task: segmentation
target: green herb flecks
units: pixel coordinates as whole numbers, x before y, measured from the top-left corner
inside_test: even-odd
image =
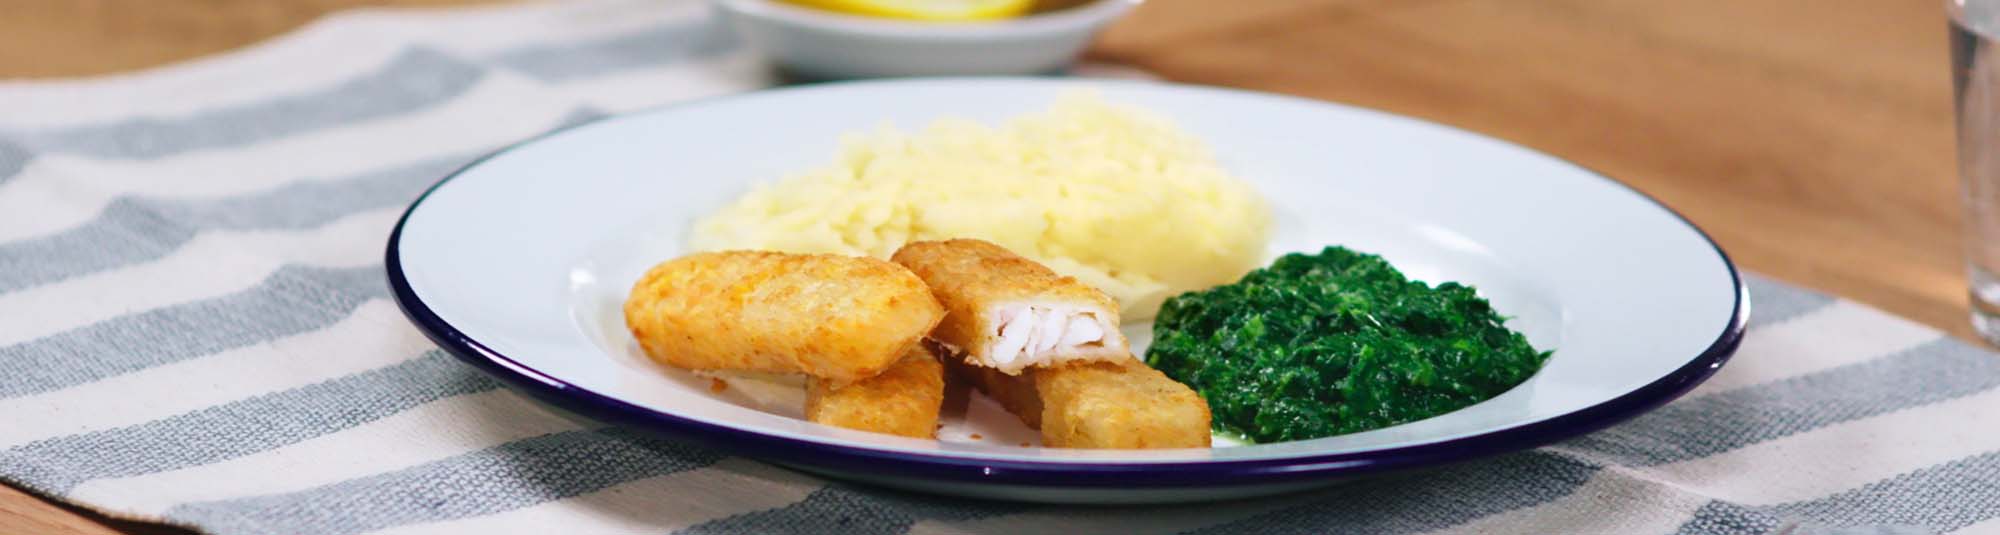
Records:
[[[1490,399],[1525,381],[1539,369],[1550,353],[1534,350],[1523,336],[1503,326],[1504,319],[1473,288],[1449,282],[1434,287],[1410,280],[1380,257],[1331,246],[1316,255],[1290,254],[1232,284],[1167,299],[1156,320],[1148,364],[1197,390],[1210,403],[1216,430],[1263,442],[1309,439],[1376,429],[1435,416]]]

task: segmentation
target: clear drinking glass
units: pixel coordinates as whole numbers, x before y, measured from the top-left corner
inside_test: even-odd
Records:
[[[1965,222],[1964,239],[1969,277],[1969,296],[1972,323],[1985,339],[2000,345],[2000,46],[1995,45],[2000,36],[2000,0],[1945,0],[1950,19],[1950,48],[1957,123],[1958,160]]]

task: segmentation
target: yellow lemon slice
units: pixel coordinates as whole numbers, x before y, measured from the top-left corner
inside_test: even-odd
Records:
[[[1021,15],[1032,7],[1033,0],[783,0],[789,3],[837,12],[878,17],[938,21],[965,21],[998,19]]]

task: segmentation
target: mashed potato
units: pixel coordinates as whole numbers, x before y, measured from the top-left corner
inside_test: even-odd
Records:
[[[1204,145],[1163,118],[1134,108],[1109,105],[1091,93],[1061,97],[1049,110],[1018,117],[997,128],[962,119],[944,119],[913,135],[887,128],[844,138],[844,148],[833,163],[760,186],[696,224],[689,244],[697,250],[758,249],[887,257],[907,241],[975,237],[993,242],[1099,288],[1119,301],[1126,319],[1149,319],[1168,295],[1230,282],[1261,263],[1270,224],[1265,204],[1252,188],[1224,172]]]

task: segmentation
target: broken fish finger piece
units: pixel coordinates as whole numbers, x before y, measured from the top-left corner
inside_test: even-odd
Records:
[[[809,382],[804,412],[808,421],[845,428],[919,438],[934,438],[945,393],[944,370],[938,359],[921,344],[880,374],[841,386],[827,379],[813,379]]]
[[[1203,448],[1211,446],[1211,413],[1205,401],[1191,389],[1134,359],[1120,362],[1085,362],[1030,369],[1017,376],[953,361],[949,368],[1020,418],[1028,426],[1039,430],[1045,447],[1116,449]]]
[[[751,251],[727,251],[690,255],[656,265],[636,282],[623,308],[628,327],[648,357],[670,366],[694,370],[727,370],[805,374],[843,384],[877,375],[906,354],[941,320],[944,311],[920,279],[898,265],[872,258]]]
[[[930,337],[967,357],[970,363],[1014,375],[1027,368],[1070,362],[1133,360],[1119,326],[1118,305],[1103,292],[989,242],[970,239],[911,242],[894,253],[891,260],[906,267],[928,284],[948,313]]]

